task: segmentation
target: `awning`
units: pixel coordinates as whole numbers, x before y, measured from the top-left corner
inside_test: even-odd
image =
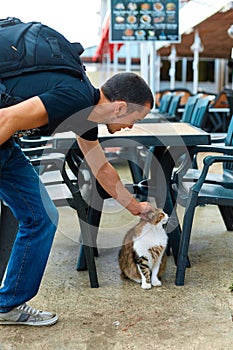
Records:
[[[231,50],[233,46],[233,39],[229,37],[227,31],[233,23],[233,9],[223,12],[219,12],[209,17],[199,24],[193,27],[192,33],[188,34],[183,34],[181,43],[175,45],[178,57],[192,57],[193,53],[190,48],[194,41],[194,33],[197,28],[204,50],[199,53],[200,57],[213,58],[222,58],[229,59],[231,55]],[[169,56],[171,52],[171,47],[164,47],[158,50],[158,52],[161,56]]]

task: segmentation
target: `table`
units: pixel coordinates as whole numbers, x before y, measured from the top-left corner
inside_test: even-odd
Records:
[[[150,183],[152,187],[157,206],[163,208],[170,216],[170,224],[168,225],[169,239],[173,253],[175,263],[177,262],[180,236],[181,231],[175,208],[175,205],[171,189],[171,176],[176,160],[184,153],[199,144],[210,144],[210,134],[187,123],[180,123],[143,123],[135,124],[132,129],[125,129],[112,135],[108,133],[106,126],[99,125],[99,139],[103,147],[127,147],[129,151],[129,155],[130,161],[135,164],[136,179],[141,180],[141,175],[137,165],[137,155],[134,151],[137,146],[141,145],[149,147],[154,146],[154,156],[151,165],[151,178]],[[90,205],[91,209],[89,213],[89,221],[91,229],[91,233],[95,242],[97,236],[99,223],[104,199],[107,198],[106,191],[101,203],[100,196],[92,194],[92,201]],[[56,134],[54,137],[55,147],[60,151],[69,148],[74,140],[74,134],[69,132],[68,133]],[[82,270],[86,267],[84,255],[81,248],[78,265],[78,269]]]
[[[187,123],[174,123],[139,123],[134,125],[132,129],[123,129],[111,135],[107,130],[106,125],[99,125],[99,132],[98,136],[100,141],[104,147],[134,147],[138,144],[148,146],[193,146],[199,144],[210,144],[210,134],[202,130]],[[58,151],[66,149],[72,145],[75,140],[75,134],[72,132],[56,133],[53,138],[54,145]]]
[[[106,126],[99,125],[99,137],[100,141],[104,147],[127,147],[130,157],[130,161],[135,164],[134,170],[136,179],[140,180],[141,174],[137,165],[137,154],[134,149],[140,145],[154,147],[154,155],[151,167],[151,183],[157,206],[162,206],[172,219],[169,229],[169,240],[172,249],[175,262],[177,261],[180,235],[181,231],[175,209],[175,205],[170,186],[171,173],[176,159],[183,153],[198,144],[210,144],[210,135],[202,130],[185,123],[138,123],[131,129],[126,129],[111,135],[108,132]],[[1,261],[0,272],[0,281],[4,272],[4,266],[7,262],[12,243],[15,236],[15,230],[16,224],[13,220],[12,214],[6,206],[2,205],[1,216],[0,239],[0,248]],[[92,238],[96,240],[104,199],[109,196],[103,190],[101,202],[99,196],[92,195],[92,201],[90,205],[88,220]],[[56,134],[51,140],[58,151],[65,151],[71,147],[75,140],[75,135],[71,132],[66,133]],[[77,270],[87,269],[83,246],[81,246]],[[10,227],[9,223],[12,223],[12,230]],[[98,281],[96,277],[96,285]]]

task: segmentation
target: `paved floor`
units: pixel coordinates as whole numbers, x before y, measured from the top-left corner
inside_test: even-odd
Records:
[[[184,288],[174,286],[175,268],[172,256],[168,258],[168,267],[162,282],[164,286],[144,291],[139,285],[121,279],[117,261],[117,254],[123,237],[128,228],[136,223],[136,219],[122,209],[111,199],[106,202],[99,235],[100,256],[96,261],[100,285],[99,289],[91,289],[87,272],[76,272],[76,265],[79,247],[78,232],[75,213],[69,208],[60,208],[60,223],[44,278],[38,295],[31,301],[31,305],[55,311],[60,315],[59,322],[52,327],[35,328],[31,327],[0,327],[0,350],[29,350],[33,349],[60,350],[140,350],[144,349],[215,350],[225,350],[233,348],[233,293],[228,289],[233,281],[233,266],[232,262],[233,240],[233,233],[226,231],[217,208],[209,206],[198,208],[193,230],[189,255],[193,266],[187,270]],[[182,209],[179,216],[182,217]]]

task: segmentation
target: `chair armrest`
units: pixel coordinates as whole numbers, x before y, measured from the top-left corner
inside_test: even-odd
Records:
[[[206,156],[203,160],[203,164],[204,164],[200,177],[197,181],[192,187],[192,189],[193,191],[198,193],[200,190],[205,180],[209,170],[210,166],[218,162],[233,162],[233,156],[228,156],[222,155],[224,156]],[[221,186],[228,188],[232,188],[233,190],[233,183],[226,182],[228,183],[221,182]]]
[[[227,133],[212,133],[210,134],[211,138],[211,143],[224,143],[227,136]]]
[[[44,165],[48,164],[49,165],[53,164],[60,172],[65,184],[66,184],[73,196],[74,196],[80,193],[80,191],[77,180],[75,184],[74,184],[72,180],[69,178],[66,167],[66,158],[64,154],[62,153],[50,153],[52,154],[48,154],[41,156],[43,157],[38,157],[34,159],[30,159],[31,162],[33,166],[42,164]],[[77,173],[73,175],[77,176]],[[70,170],[74,173],[72,169]],[[77,167],[77,171],[78,173],[78,168]]]
[[[205,152],[206,153],[217,153],[229,155],[233,155],[233,146],[211,145],[200,145],[192,148],[189,152],[189,156],[186,156],[184,160],[180,165],[176,171],[174,172],[173,177],[174,182],[177,182],[177,177],[180,176],[184,176],[187,171],[190,167],[191,161],[196,154]]]
[[[41,155],[50,153],[49,154],[53,152],[56,153],[57,151],[56,149],[49,145],[45,145],[47,146],[36,147],[26,148],[21,148],[24,154],[29,157],[36,156],[43,156]]]
[[[22,137],[18,138],[18,142],[19,144],[22,148],[27,147],[25,148],[32,147],[36,147],[45,146],[45,145],[53,142],[54,138],[51,136],[40,136],[42,137],[35,138],[27,137],[29,138]]]
[[[31,162],[33,166],[42,165],[40,164],[47,165],[45,164],[51,165],[49,164],[54,164],[57,169],[61,171],[62,171],[63,165],[64,165],[65,157],[63,153],[50,153],[48,154],[39,156],[39,157],[34,158],[30,158],[30,162]]]
[[[191,157],[198,153],[205,152],[223,153],[229,155],[233,155],[233,146],[227,146],[220,144],[221,145],[216,144],[214,145],[200,145],[196,146],[190,151],[190,155]]]

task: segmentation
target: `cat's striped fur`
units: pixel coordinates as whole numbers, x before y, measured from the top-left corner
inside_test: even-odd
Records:
[[[141,219],[139,223],[128,231],[125,236],[119,254],[119,264],[122,275],[141,284],[142,289],[148,289],[152,286],[160,286],[161,282],[159,279],[164,272],[166,267],[166,255],[164,253],[167,243],[167,235],[163,226],[168,222],[168,215],[164,213],[162,209],[155,208],[153,212],[150,213],[147,221]]]

